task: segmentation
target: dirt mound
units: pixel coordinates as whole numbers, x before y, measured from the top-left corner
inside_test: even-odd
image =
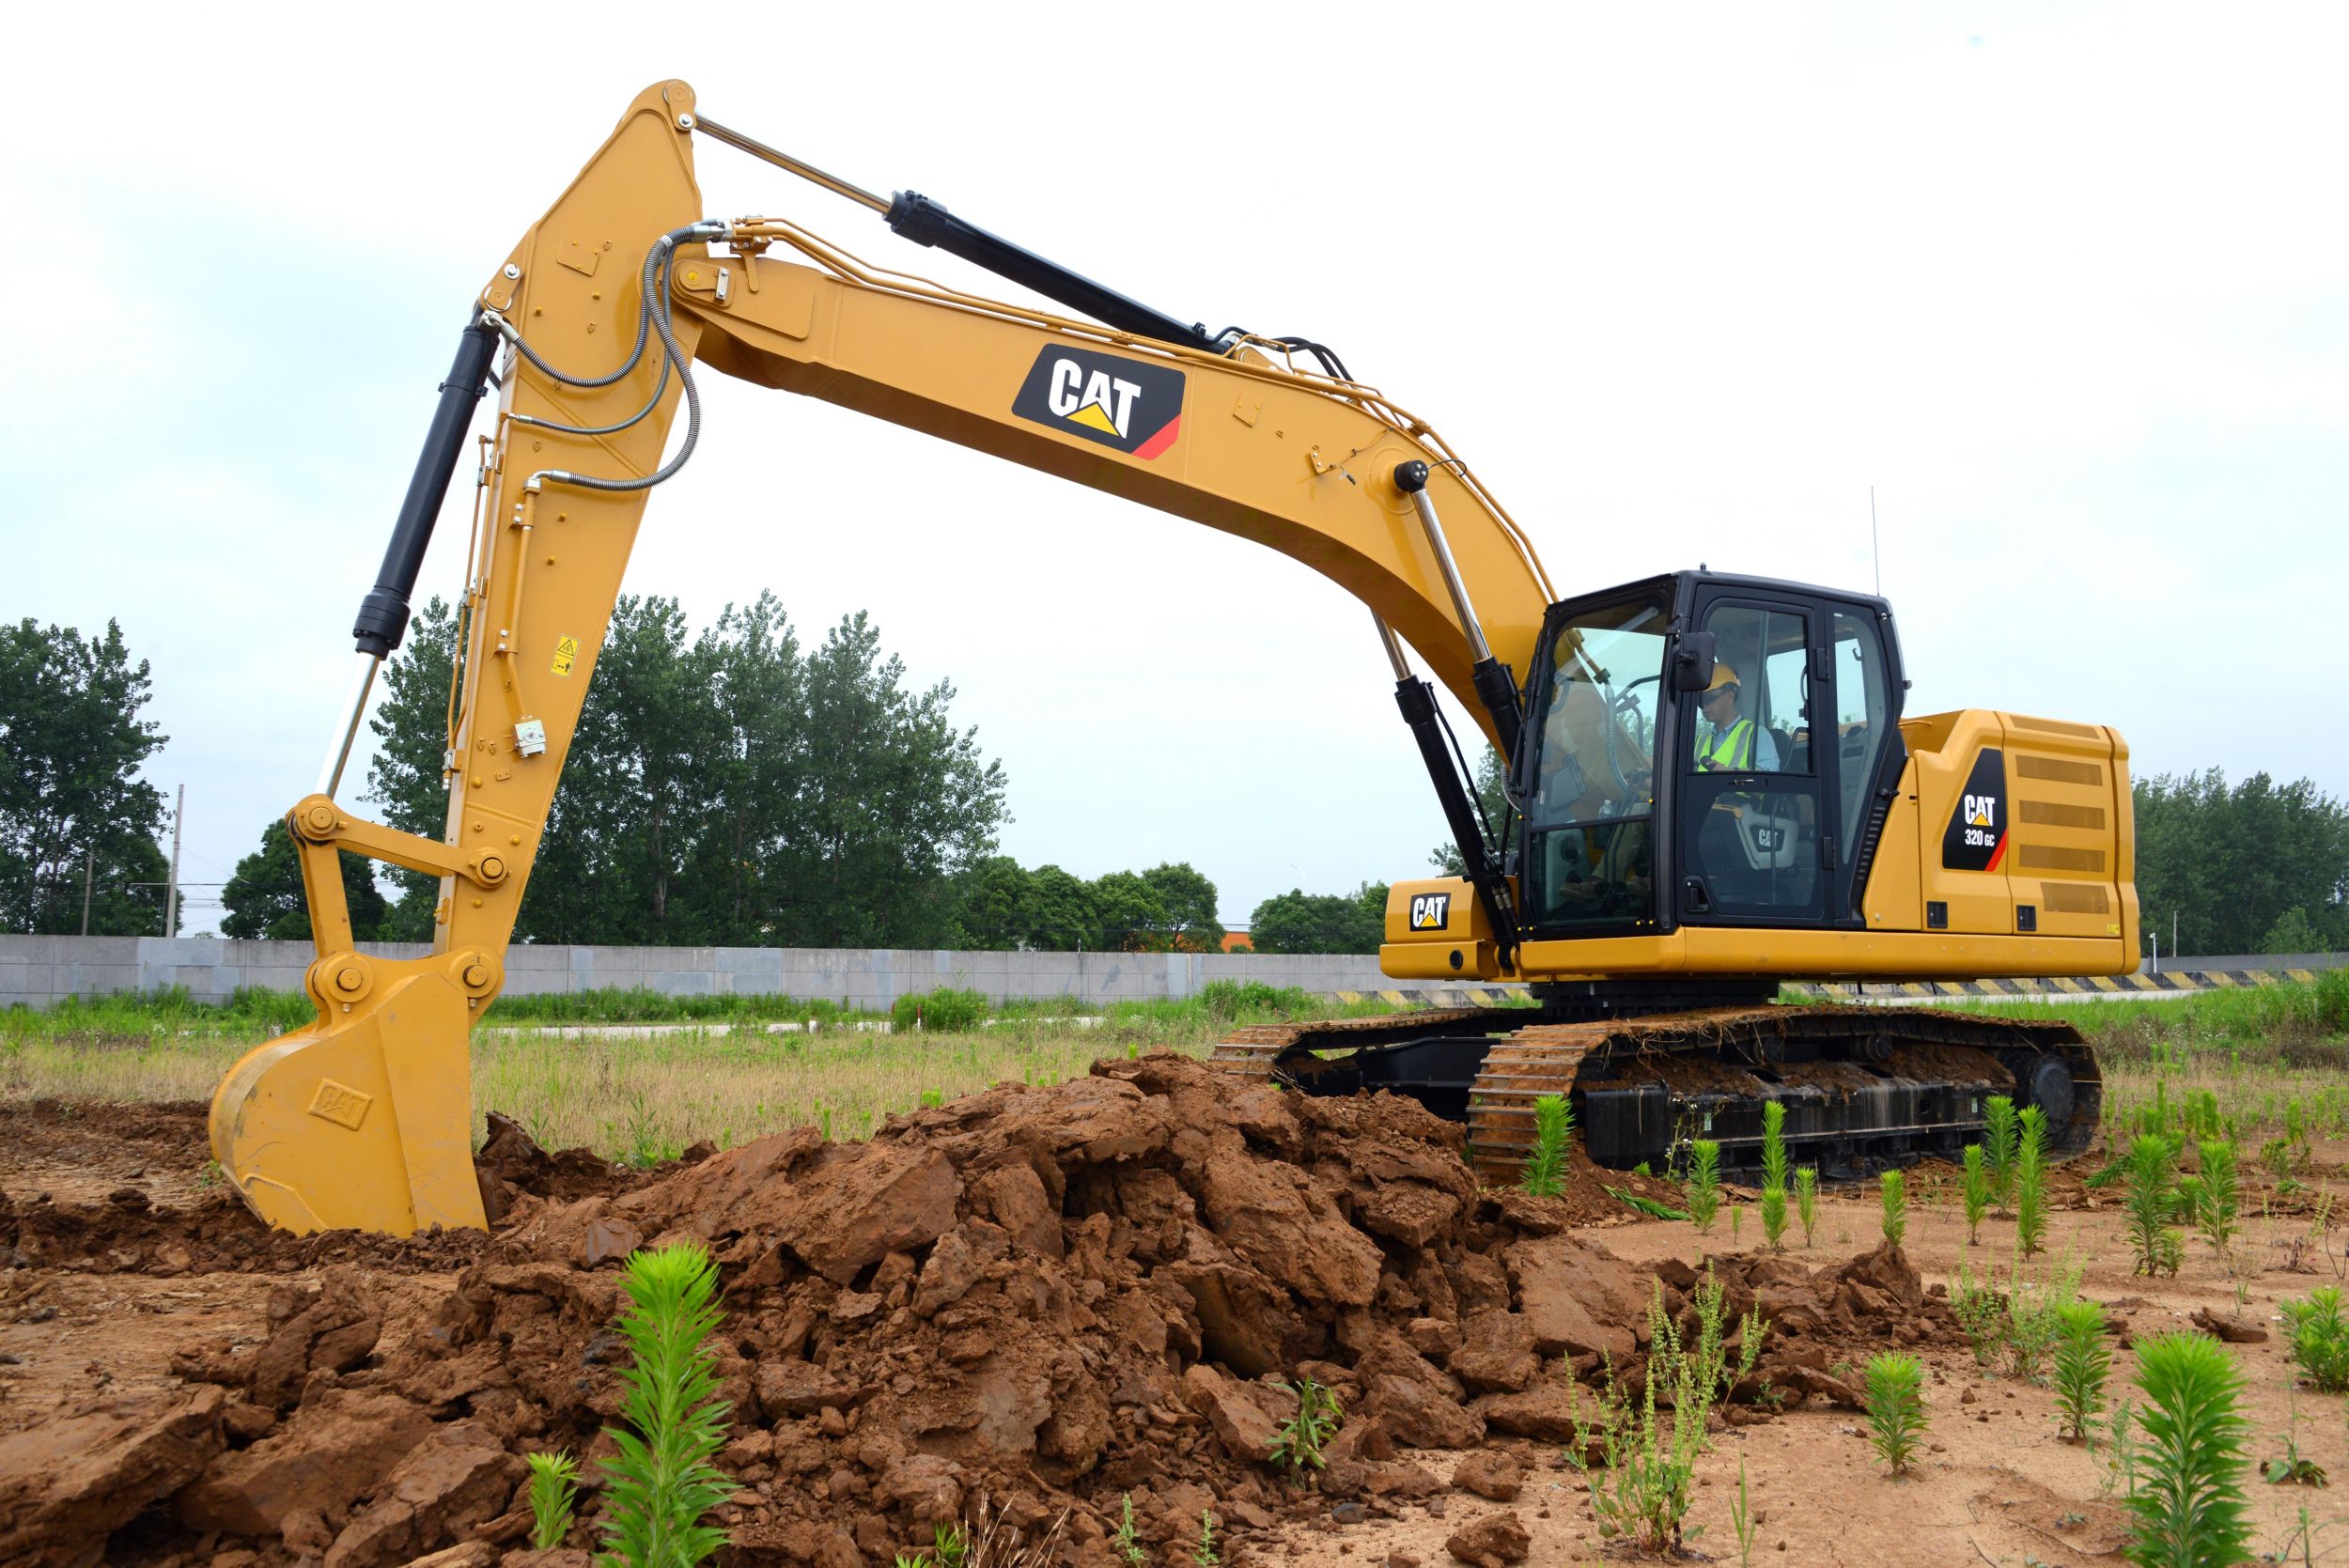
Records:
[[[519,1453],[557,1448],[599,1458],[618,1405],[617,1265],[633,1248],[692,1237],[721,1261],[726,1296],[719,1370],[734,1425],[719,1464],[739,1487],[719,1514],[737,1545],[760,1557],[841,1568],[928,1543],[930,1527],[988,1499],[1007,1524],[1034,1530],[1059,1516],[1070,1557],[1094,1562],[1128,1493],[1144,1538],[1189,1538],[1205,1506],[1243,1537],[1288,1509],[1327,1509],[1333,1496],[1377,1514],[1443,1484],[1394,1450],[1571,1439],[1604,1374],[1643,1377],[1650,1298],[1685,1321],[1701,1275],[1675,1263],[1649,1274],[1612,1257],[1581,1227],[1628,1212],[1601,1189],[1626,1178],[1578,1167],[1563,1199],[1478,1191],[1455,1127],[1394,1096],[1323,1100],[1236,1082],[1188,1058],[1161,1055],[1097,1064],[1092,1077],[1044,1089],[1007,1085],[890,1122],[866,1143],[838,1144],[801,1127],[641,1181],[581,1157],[544,1155],[508,1125],[485,1151],[484,1174],[511,1203],[497,1235],[416,1241],[408,1256],[466,1265],[430,1315],[405,1322],[353,1272],[278,1292],[261,1342],[190,1346],[174,1369],[206,1396],[89,1413],[124,1454],[153,1451],[161,1431],[205,1458],[193,1475],[152,1464],[113,1483],[115,1502],[93,1512],[57,1476],[0,1477],[0,1519],[86,1519],[84,1550],[130,1511],[347,1568],[377,1568],[468,1539],[508,1545],[521,1536]],[[1773,1324],[1738,1421],[1852,1392],[1830,1370],[1840,1348],[1954,1334],[1897,1249],[1815,1271],[1779,1256],[1712,1259],[1730,1312],[1757,1307]],[[1348,1411],[1317,1497],[1290,1491],[1266,1464],[1303,1376],[1332,1389]],[[12,1234],[54,1246],[63,1231],[15,1204]]]

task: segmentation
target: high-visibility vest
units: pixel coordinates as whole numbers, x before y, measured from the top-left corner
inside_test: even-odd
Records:
[[[1750,718],[1740,718],[1726,729],[1719,732],[1699,757],[1699,768],[1716,771],[1752,771],[1753,764],[1755,724]]]

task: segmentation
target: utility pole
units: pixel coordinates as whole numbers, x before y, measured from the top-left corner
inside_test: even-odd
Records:
[[[179,785],[175,810],[170,876],[164,910],[163,936],[169,937],[175,934],[184,809],[185,784]]]
[[[91,879],[94,860],[94,846],[86,850],[85,893],[82,912],[81,936],[87,937],[89,930],[92,888]]]

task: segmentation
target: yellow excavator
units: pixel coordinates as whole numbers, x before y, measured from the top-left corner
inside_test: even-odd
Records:
[[[1522,528],[1438,433],[1310,339],[1183,323],[974,225],[916,193],[875,195],[700,115],[691,88],[672,80],[640,94],[570,186],[489,275],[467,318],[380,573],[353,626],[360,663],[316,790],[289,811],[319,955],[304,977],[318,1021],[250,1051],[217,1090],[210,1129],[221,1170],[261,1219],[290,1231],[484,1226],[474,1170],[468,1033],[504,984],[504,957],[647,494],[689,461],[701,436],[696,367],[823,399],[1257,541],[1315,568],[1370,608],[1401,707],[1460,852],[1463,875],[1392,885],[1380,963],[1398,981],[1519,984],[1538,1002],[1241,1031],[1214,1053],[1228,1069],[1317,1093],[1392,1088],[1467,1124],[1470,1157],[1494,1180],[1520,1163],[1542,1094],[1569,1095],[1590,1157],[1624,1168],[1707,1135],[1735,1169],[1756,1158],[1764,1104],[1779,1100],[1797,1156],[1832,1173],[1955,1153],[1997,1094],[2043,1109],[2056,1156],[2084,1148],[2099,1112],[2095,1062],[2070,1027],[1907,1007],[1777,1005],[1782,981],[2127,974],[2139,944],[2125,744],[2109,727],[1977,709],[1911,718],[1890,608],[1878,597],[1699,569],[1561,598]],[[460,678],[448,713],[446,831],[435,840],[366,821],[336,798],[376,670],[405,634],[411,590],[481,396],[500,394],[479,475],[460,614]],[[900,237],[958,256],[1075,313],[1059,317],[868,265],[786,218],[705,218],[693,162],[697,140],[726,145],[875,210]],[[352,853],[441,879],[430,955],[393,961],[356,950],[338,870]],[[1506,806],[1490,817],[1437,701],[1434,681],[1455,696],[1504,763]]]

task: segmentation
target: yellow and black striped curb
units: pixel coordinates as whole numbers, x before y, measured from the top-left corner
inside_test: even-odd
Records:
[[[2125,976],[2054,977],[1871,983],[1863,986],[1850,984],[1789,985],[1788,989],[1828,1001],[1896,996],[1994,998],[2017,996],[2169,994],[2313,982],[2317,971],[2304,969],[2248,970],[2184,970]]]
[[[1523,987],[1489,985],[1419,988],[1364,990],[1337,990],[1322,993],[1337,1002],[1351,1004],[1377,999],[1396,1006],[1422,1007],[1451,1007],[1497,1004],[1526,1001],[1529,993]]]
[[[1894,997],[2008,998],[2057,995],[2158,995],[2263,986],[2288,983],[2313,984],[2318,971],[2296,968],[2273,970],[2182,970],[2125,976],[2046,977],[1867,983],[1788,983],[1785,990],[1830,1001]],[[1521,1002],[1529,999],[1526,987],[1494,985],[1336,990],[1322,993],[1337,1002],[1349,1004],[1374,1000],[1407,1007],[1451,1007]]]

